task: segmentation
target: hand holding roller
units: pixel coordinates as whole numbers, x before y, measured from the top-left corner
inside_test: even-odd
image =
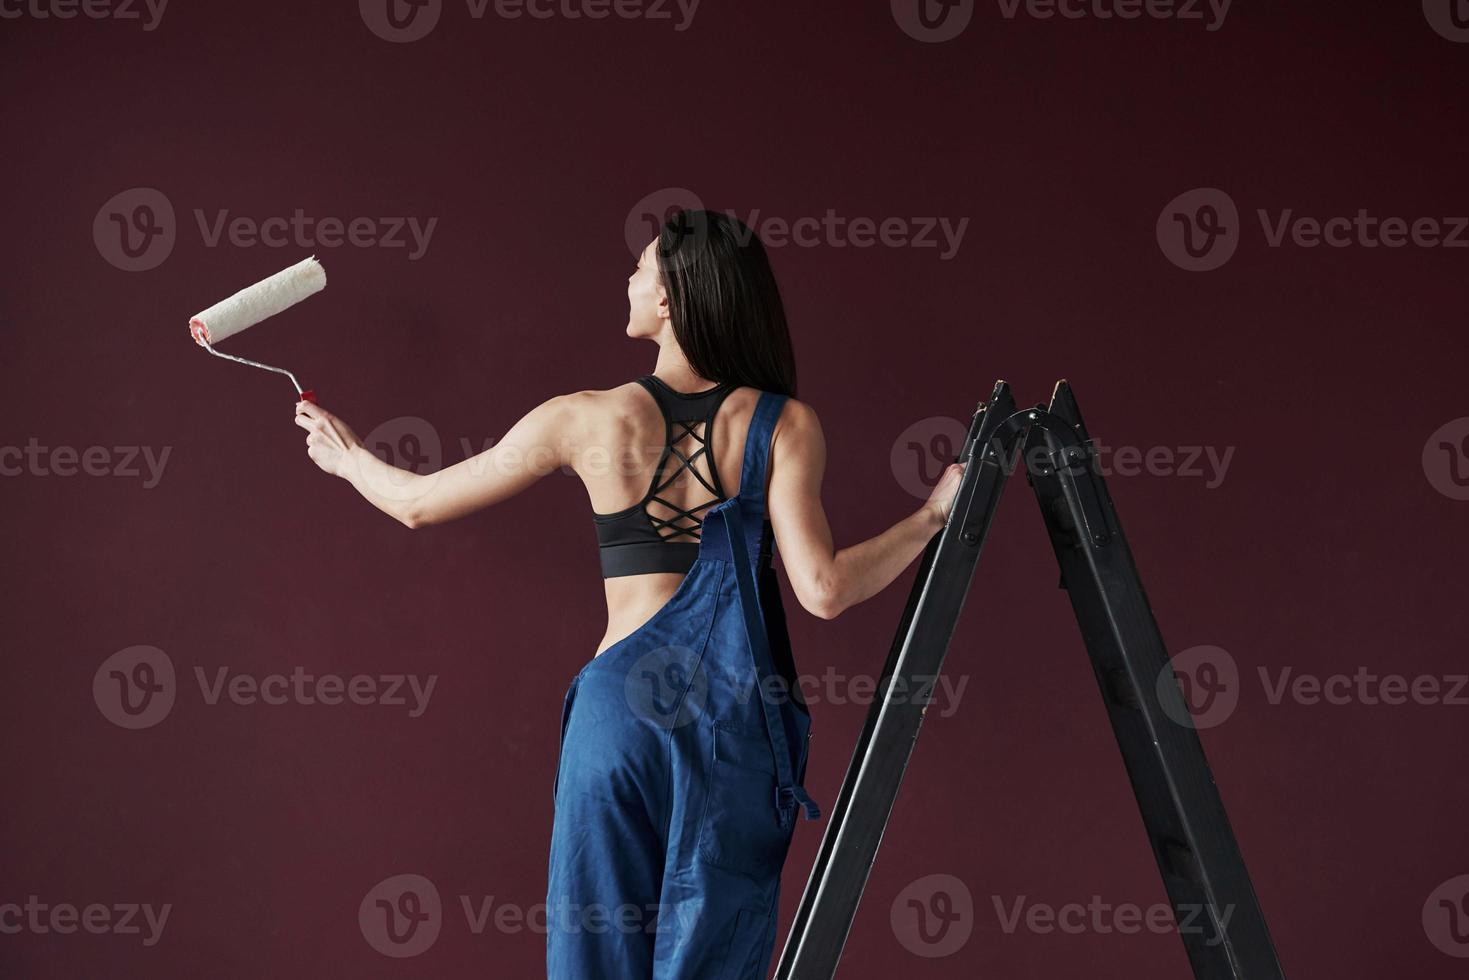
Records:
[[[189,330],[194,340],[213,355],[287,376],[295,387],[301,400],[315,402],[315,392],[303,389],[291,371],[217,351],[213,345],[283,311],[325,288],[326,278],[323,267],[313,256],[244,289],[199,313],[190,319]]]

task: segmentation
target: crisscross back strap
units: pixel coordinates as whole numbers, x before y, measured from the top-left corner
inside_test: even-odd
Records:
[[[734,386],[726,382],[701,392],[685,393],[675,391],[652,374],[637,379],[655,398],[665,419],[665,435],[664,446],[649,489],[642,503],[643,510],[658,536],[666,541],[682,538],[697,543],[702,536],[703,512],[725,498],[714,455],[710,450],[714,415]],[[685,507],[663,495],[686,470],[713,496],[704,502],[691,507]],[[658,516],[648,509],[649,503],[656,503],[671,512],[668,516]],[[701,455],[704,459],[711,479],[707,479],[694,464]],[[671,472],[664,473],[671,456],[679,460]]]

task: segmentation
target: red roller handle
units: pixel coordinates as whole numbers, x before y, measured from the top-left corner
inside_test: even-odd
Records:
[[[317,404],[317,399],[314,390],[307,390],[301,393],[298,400],[309,402],[313,404]]]

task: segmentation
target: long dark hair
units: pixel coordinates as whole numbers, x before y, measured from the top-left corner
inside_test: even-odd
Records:
[[[660,231],[657,252],[660,277],[668,296],[673,332],[691,368],[702,378],[752,387],[796,397],[796,365],[783,303],[763,244],[756,233],[735,217],[707,210],[682,210],[670,216]]]

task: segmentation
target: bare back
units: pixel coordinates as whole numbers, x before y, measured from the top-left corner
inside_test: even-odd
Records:
[[[740,484],[746,435],[760,391],[749,387],[735,388],[723,399],[713,417],[712,433],[700,422],[687,431],[678,426],[668,427],[656,401],[640,383],[629,383],[607,391],[587,392],[578,407],[577,429],[581,435],[573,467],[587,489],[592,511],[599,515],[620,512],[639,504],[653,487],[655,471],[667,445],[674,451],[665,463],[654,496],[646,504],[647,513],[667,540],[697,541],[699,516],[720,499],[710,487],[722,489],[724,497],[734,496]],[[637,629],[668,601],[684,577],[683,573],[657,572],[605,578],[604,585],[608,608],[608,627],[597,649],[598,654]]]

